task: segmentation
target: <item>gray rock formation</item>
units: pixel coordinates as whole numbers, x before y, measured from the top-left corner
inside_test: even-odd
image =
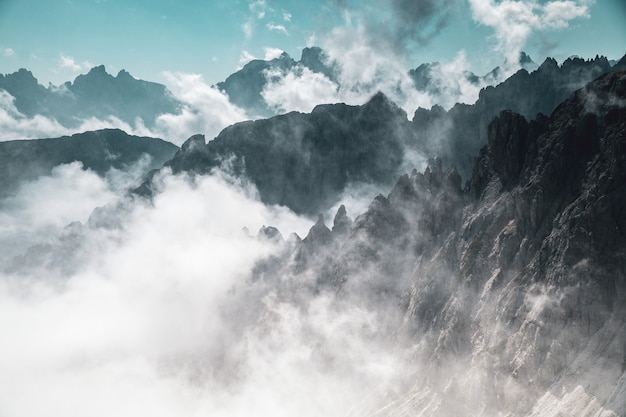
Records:
[[[389,328],[380,329],[380,337],[394,339],[397,346],[411,346],[414,365],[421,370],[412,388],[377,415],[498,415],[523,416],[589,415],[618,416],[626,414],[626,227],[626,72],[607,74],[572,95],[550,115],[529,122],[511,111],[502,112],[488,127],[488,142],[476,159],[471,179],[462,189],[460,176],[454,168],[444,171],[440,162],[421,173],[402,176],[388,197],[380,196],[348,227],[328,229],[319,220],[308,236],[324,235],[325,251],[317,244],[314,251],[307,248],[311,236],[295,246],[296,255],[280,273],[291,276],[291,282],[314,275],[316,291],[330,290],[343,300],[355,297],[368,308],[388,317]],[[336,216],[340,225],[347,214],[341,208]]]

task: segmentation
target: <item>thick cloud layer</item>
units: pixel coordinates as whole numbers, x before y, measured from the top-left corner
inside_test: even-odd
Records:
[[[345,415],[368,395],[378,397],[395,385],[406,370],[394,353],[378,342],[377,331],[381,317],[356,305],[338,304],[330,294],[310,294],[298,300],[276,293],[275,281],[287,278],[269,276],[260,281],[251,281],[251,272],[256,261],[280,250],[280,246],[248,236],[241,227],[256,231],[263,225],[277,225],[281,230],[305,233],[311,223],[279,207],[266,207],[255,200],[255,190],[221,174],[195,179],[165,174],[158,180],[163,190],[152,203],[117,197],[120,180],[113,175],[103,179],[73,164],[57,168],[52,176],[25,185],[14,199],[3,202],[3,228],[13,227],[10,238],[0,241],[3,251],[22,239],[35,249],[15,248],[11,251],[26,256],[2,260],[0,278],[0,324],[4,333],[0,354],[0,413],[10,415],[90,415],[94,416],[177,415]],[[107,203],[104,207],[92,213],[93,208]]]

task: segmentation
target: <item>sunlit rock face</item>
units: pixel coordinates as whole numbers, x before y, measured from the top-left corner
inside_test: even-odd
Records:
[[[400,350],[409,350],[416,377],[406,391],[376,415],[414,414],[432,416],[473,415],[548,416],[567,415],[618,416],[626,414],[626,309],[626,72],[618,72],[601,77],[562,102],[550,117],[541,116],[531,121],[510,111],[501,112],[488,126],[488,144],[478,153],[470,180],[462,188],[460,176],[454,168],[443,170],[441,163],[401,177],[389,195],[376,197],[366,212],[349,222],[344,207],[340,208],[331,231],[320,218],[304,241],[297,243],[280,271],[293,281],[304,280],[318,291],[332,291],[340,300],[355,300],[387,318],[379,336]]]

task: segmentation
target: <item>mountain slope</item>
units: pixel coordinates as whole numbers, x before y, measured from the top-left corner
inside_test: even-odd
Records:
[[[55,166],[76,161],[81,161],[85,169],[90,169],[103,176],[110,168],[123,169],[137,162],[145,155],[150,156],[150,161],[146,169],[154,169],[159,167],[173,156],[177,150],[177,146],[163,140],[154,138],[131,136],[120,130],[114,129],[107,129],[51,139],[27,140],[20,140],[0,142],[0,197],[5,196],[15,190],[22,182],[32,180],[42,175],[48,175]]]
[[[533,73],[521,70],[500,84],[494,87],[490,86],[482,90],[476,103],[472,105],[457,104],[448,111],[436,106],[429,110],[418,108],[412,120],[417,133],[425,145],[428,155],[441,157],[446,164],[455,164],[464,178],[470,177],[474,156],[487,140],[487,125],[500,111],[508,109],[520,114],[527,118],[534,118],[538,113],[549,114],[564,100],[576,90],[601,75],[613,71],[605,56],[586,61],[579,58],[569,58],[559,67],[554,59],[548,58]],[[617,64],[615,70],[620,68]]]
[[[429,416],[472,415],[547,416],[574,415],[617,416],[626,414],[626,222],[626,71],[605,75],[572,95],[548,117],[543,116],[529,122],[522,116],[506,110],[488,126],[488,142],[477,157],[470,182],[462,189],[459,174],[453,169],[444,172],[440,165],[401,177],[388,197],[378,196],[366,212],[351,222],[341,208],[331,232],[320,219],[305,239],[286,252],[278,275],[287,274],[282,291],[298,300],[298,284],[318,292],[329,291],[342,300],[358,300],[362,307],[387,317],[387,328],[380,330],[380,339],[396,339],[396,346],[408,349],[417,372],[412,386],[374,415],[387,416],[408,414]]]

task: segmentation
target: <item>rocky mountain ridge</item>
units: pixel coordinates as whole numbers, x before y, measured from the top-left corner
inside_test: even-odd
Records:
[[[343,104],[319,105],[309,114],[293,112],[271,118],[239,123],[226,128],[214,139],[205,144],[205,136],[197,135],[187,140],[173,159],[166,164],[175,173],[207,174],[213,169],[224,165],[237,176],[249,179],[257,187],[262,201],[269,204],[285,205],[298,213],[314,214],[332,205],[349,184],[359,183],[392,184],[405,160],[405,150],[411,142],[412,135],[411,126],[405,112],[380,93],[363,106],[351,106]],[[149,195],[149,182],[141,190]]]
[[[267,119],[239,123],[225,129],[214,139],[205,144],[205,137],[195,135],[185,143],[172,161],[167,164],[173,171],[205,174],[226,163],[236,176],[244,176],[256,186],[263,202],[287,206],[298,213],[313,215],[334,205],[348,186],[372,184],[380,189],[387,187],[409,166],[419,166],[429,159],[440,158],[445,165],[455,165],[463,180],[470,178],[474,157],[487,141],[488,124],[502,109],[525,109],[535,115],[545,109],[552,111],[553,102],[584,80],[613,70],[605,57],[592,60],[571,59],[559,67],[554,60],[548,60],[530,74],[523,69],[500,85],[483,90],[477,103],[473,105],[457,105],[447,112],[437,105],[430,110],[418,109],[410,123],[405,113],[380,92],[362,106],[350,106],[343,104],[319,105],[309,114],[293,112]],[[151,194],[148,182],[140,191],[145,194]]]
[[[473,173],[464,188],[454,167],[444,171],[441,164],[401,177],[389,195],[376,197],[367,211],[351,222],[342,206],[331,231],[321,217],[302,242],[288,245],[282,261],[271,260],[273,269],[279,265],[285,291],[297,298],[299,283],[313,291],[330,291],[343,300],[356,297],[370,309],[388,317],[389,328],[382,332],[381,338],[394,338],[399,346],[411,346],[421,376],[405,394],[375,415],[419,414],[430,416],[467,415],[554,416],[566,415],[615,416],[626,414],[626,298],[626,71],[604,75],[567,99],[549,117],[541,116],[529,122],[523,116],[505,110],[488,127],[488,141],[476,158]]]

